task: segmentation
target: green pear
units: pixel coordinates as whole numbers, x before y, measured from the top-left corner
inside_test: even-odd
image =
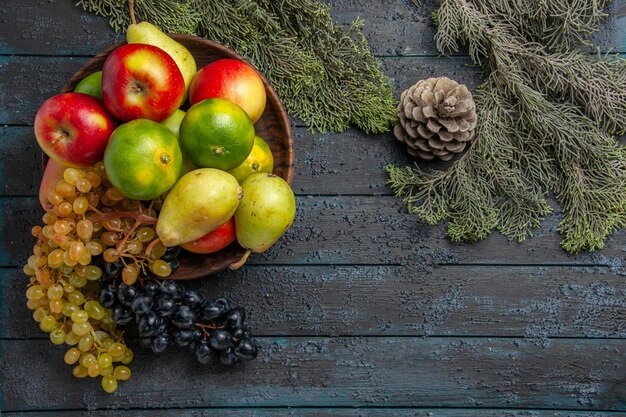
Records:
[[[159,122],[164,125],[174,132],[178,139],[180,144],[180,137],[179,133],[180,129],[180,125],[186,113],[182,110],[178,109],[169,117]],[[181,145],[181,150],[183,157],[183,163],[180,176],[182,176],[198,168],[187,156],[183,150]]]
[[[231,265],[231,269],[236,269],[245,263],[248,255],[252,252],[260,253],[266,251],[282,236],[291,225],[294,219],[296,211],[296,202],[294,194],[288,183],[276,175],[265,173],[255,173],[242,182],[243,197],[235,213],[235,225],[237,240],[241,246],[248,250],[243,259],[235,264]]]
[[[183,119],[186,114],[186,112],[178,108],[172,115],[165,119],[159,122],[169,128],[178,138],[180,137],[179,133],[180,129],[180,125]]]
[[[161,209],[156,226],[156,232],[163,244],[168,247],[179,245],[196,240],[219,227],[232,217],[237,208],[243,192],[236,179],[231,175],[221,170],[210,168],[203,168],[192,171],[181,177],[168,194]]]
[[[152,45],[162,49],[172,57],[176,63],[183,76],[185,85],[185,100],[187,98],[189,86],[193,77],[197,71],[197,66],[194,58],[187,48],[167,35],[155,26],[147,22],[140,22],[129,26],[126,33],[128,43],[139,43]]]

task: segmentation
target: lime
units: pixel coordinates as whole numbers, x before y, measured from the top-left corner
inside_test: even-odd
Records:
[[[233,169],[241,164],[251,152],[254,142],[255,133],[253,124],[243,109],[235,104],[226,100],[215,98],[204,100],[192,106],[187,112],[180,126],[180,140],[183,151],[196,166],[215,168],[225,170]]]
[[[169,190],[176,182],[180,174],[182,163],[182,156],[177,139],[170,129],[156,122],[146,119],[137,119],[121,125],[112,133],[104,154],[104,163],[107,175],[112,184],[123,194],[130,198],[140,200],[149,200],[157,197]]]
[[[274,164],[274,160],[272,152],[268,144],[263,139],[258,136],[255,136],[254,143],[252,150],[243,163],[228,172],[235,177],[240,184],[249,176],[256,173],[272,173]]]

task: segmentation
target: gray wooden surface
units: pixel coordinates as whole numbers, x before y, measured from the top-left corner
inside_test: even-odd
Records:
[[[508,416],[626,416],[626,232],[615,233],[602,252],[568,255],[559,248],[558,213],[546,221],[533,239],[518,245],[496,234],[475,245],[454,244],[445,237],[445,226],[427,226],[408,214],[386,186],[385,164],[412,162],[390,134],[367,136],[353,129],[341,134],[311,133],[297,120],[293,120],[296,160],[297,220],[286,236],[268,253],[254,257],[242,272],[228,272],[187,284],[208,296],[226,295],[250,310],[250,323],[264,347],[260,359],[230,372],[198,366],[187,353],[172,351],[156,357],[137,346],[132,377],[112,397],[101,392],[98,382],[72,379],[70,368],[62,363],[63,349],[53,347],[32,320],[24,304],[25,279],[20,270],[33,244],[28,232],[42,215],[36,195],[42,170],[31,123],[40,104],[59,90],[65,81],[93,55],[124,37],[110,30],[105,19],[86,14],[67,0],[0,2],[0,411],[9,416],[113,417],[228,416]],[[475,88],[481,76],[465,56],[439,57],[432,43],[431,1],[418,8],[408,0],[332,0],[333,16],[345,23],[359,16],[365,20],[365,34],[398,93],[422,77],[446,75]],[[613,15],[595,39],[603,51],[626,52],[626,18],[619,0],[612,8]]]

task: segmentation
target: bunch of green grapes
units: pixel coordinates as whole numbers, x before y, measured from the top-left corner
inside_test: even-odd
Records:
[[[155,236],[156,210],[152,207],[144,208],[142,202],[127,199],[108,182],[102,162],[93,167],[85,169],[68,168],[64,171],[63,178],[47,196],[50,206],[42,218],[44,225],[33,227],[32,232],[37,241],[23,271],[31,280],[26,292],[28,308],[33,311],[33,318],[49,336],[52,344],[72,346],[63,357],[67,364],[74,365],[73,373],[77,378],[102,377],[101,383],[104,390],[111,393],[117,389],[118,381],[128,380],[132,373],[126,365],[132,361],[133,353],[124,343],[122,333],[117,329],[111,310],[103,307],[98,300],[100,285],[99,281],[106,269],[94,264],[103,259],[106,265],[123,262],[122,277],[130,285],[149,270],[155,275],[165,277],[171,273],[170,265],[159,259],[166,249]]]

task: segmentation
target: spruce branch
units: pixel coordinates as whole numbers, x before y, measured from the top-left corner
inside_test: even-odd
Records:
[[[361,31],[363,23],[359,18],[349,25],[339,25],[333,21],[328,6],[315,0],[240,0],[212,1],[194,0],[134,0],[136,19],[151,22],[165,32],[198,35],[221,43],[242,55],[260,70],[273,85],[290,115],[301,119],[309,126],[320,131],[342,131],[353,125],[368,133],[388,132],[394,119],[395,105],[388,79],[381,71],[378,63],[371,53]],[[124,31],[130,22],[126,0],[79,0],[77,4],[87,11],[109,18],[109,22],[116,31]]]
[[[612,56],[592,56],[568,47],[586,40],[598,27],[608,2],[587,0],[546,2],[539,0],[443,0],[435,13],[438,29],[435,39],[441,53],[458,51],[461,45],[467,45],[473,62],[483,66],[485,79],[474,94],[478,115],[475,146],[445,171],[427,171],[418,167],[387,167],[390,185],[395,194],[403,198],[409,210],[431,224],[447,219],[452,240],[474,241],[483,238],[494,228],[517,242],[524,240],[552,210],[547,198],[552,194],[561,205],[562,218],[557,230],[563,235],[562,247],[570,252],[601,249],[610,234],[626,225],[626,149],[617,144],[611,133],[623,132],[626,127],[626,61]],[[462,227],[458,207],[464,209],[468,224]],[[469,199],[461,205],[460,199]]]

